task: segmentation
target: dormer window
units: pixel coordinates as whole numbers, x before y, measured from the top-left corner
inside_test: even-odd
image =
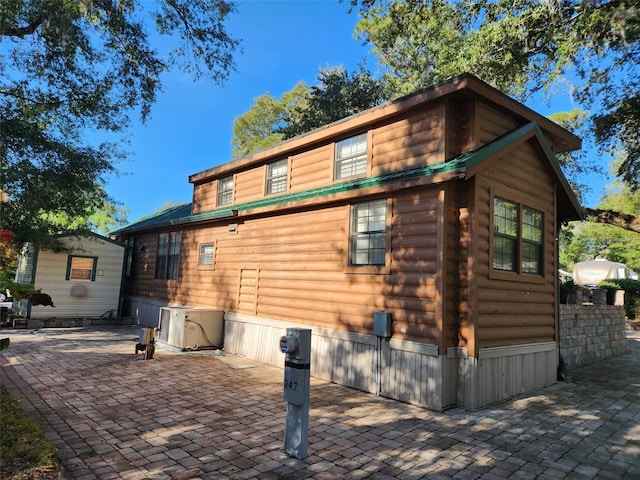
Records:
[[[284,193],[287,191],[288,175],[288,159],[285,158],[271,163],[267,165],[266,180],[266,194],[268,195],[280,193]]]
[[[218,180],[217,197],[217,206],[228,205],[232,203],[233,199],[233,175],[225,177]]]
[[[335,179],[338,180],[358,176],[366,175],[367,171],[367,132],[359,135],[345,139],[336,143],[335,158]]]

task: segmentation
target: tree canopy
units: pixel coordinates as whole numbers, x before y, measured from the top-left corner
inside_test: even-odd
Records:
[[[233,157],[238,158],[249,155],[285,140],[354,114],[383,102],[387,98],[382,84],[378,81],[362,66],[358,71],[348,72],[343,66],[320,68],[317,79],[318,83],[309,87],[304,81],[296,84],[292,90],[285,92],[279,100],[268,93],[255,99],[255,103],[248,112],[238,117],[234,123],[232,144],[234,144]]]
[[[15,242],[33,241],[43,244],[50,242],[54,234],[63,232],[71,227],[86,228],[78,219],[114,206],[104,188],[106,175],[116,172],[116,163],[127,155],[121,145],[122,135],[129,125],[131,113],[137,111],[143,121],[147,119],[161,86],[161,74],[176,66],[197,78],[205,75],[217,82],[223,82],[233,67],[233,54],[239,44],[225,32],[224,21],[234,9],[233,3],[223,0],[169,0],[153,2],[138,0],[61,2],[52,0],[4,0],[0,5],[0,128],[2,135],[0,145],[0,229],[13,231]],[[170,37],[176,48],[166,54],[153,45],[162,34]],[[92,142],[90,135],[113,140]]]
[[[371,44],[382,65],[387,68],[386,78],[397,93],[407,93],[464,72],[470,72],[505,92],[521,98],[541,90],[551,92],[561,83],[567,83],[575,101],[590,112],[590,131],[604,152],[619,151],[622,157],[617,173],[634,191],[640,187],[640,114],[640,8],[636,2],[616,0],[594,2],[587,0],[483,0],[472,2],[461,0],[352,0],[352,6],[360,10],[361,19],[356,28],[358,37]]]

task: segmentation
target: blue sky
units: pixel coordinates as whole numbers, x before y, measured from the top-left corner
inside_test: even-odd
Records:
[[[118,165],[123,174],[108,181],[107,190],[112,197],[130,210],[128,217],[129,222],[155,212],[167,202],[182,203],[191,201],[192,185],[187,181],[190,175],[231,160],[233,121],[252,107],[254,98],[268,92],[278,98],[301,80],[314,85],[320,67],[342,65],[352,71],[368,56],[367,64],[370,69],[376,69],[375,58],[369,54],[370,47],[352,37],[358,14],[348,14],[348,0],[342,3],[335,0],[239,0],[237,11],[227,22],[228,33],[241,41],[242,52],[235,56],[237,67],[222,87],[206,81],[194,82],[180,71],[163,76],[163,90],[152,110],[151,119],[144,125],[134,123],[130,133],[130,158]],[[565,95],[558,95],[550,103],[526,104],[544,115],[570,108]],[[605,179],[595,178],[590,180],[593,190],[585,203],[589,206],[596,206]]]

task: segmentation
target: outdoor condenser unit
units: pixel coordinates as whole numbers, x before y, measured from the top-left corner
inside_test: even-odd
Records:
[[[156,334],[156,340],[160,345],[164,344],[182,350],[195,350],[203,348],[223,348],[223,311],[203,308],[185,307],[162,307],[160,311],[158,327]]]

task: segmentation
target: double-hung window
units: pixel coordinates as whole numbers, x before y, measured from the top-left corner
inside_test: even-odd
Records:
[[[493,270],[535,275],[543,275],[543,212],[499,197],[494,197],[493,206]]]
[[[233,199],[233,175],[218,179],[217,198],[217,206],[228,205],[232,203]]]
[[[199,253],[199,263],[198,261],[199,266],[213,266],[214,256],[214,243],[213,242],[207,243],[200,244]]]
[[[156,260],[156,266],[155,279],[177,279],[178,275],[181,240],[181,232],[169,232],[159,234],[158,239],[158,244]]]
[[[359,203],[351,206],[350,240],[349,263],[352,266],[384,266],[386,262],[387,236],[386,218],[387,214],[387,201],[384,199]]]
[[[288,175],[288,159],[283,159],[271,163],[267,165],[266,180],[266,194],[268,195],[280,193],[284,193],[287,191]]]
[[[367,173],[367,132],[359,135],[345,139],[341,141],[337,142],[335,154],[335,180],[364,175]]]

